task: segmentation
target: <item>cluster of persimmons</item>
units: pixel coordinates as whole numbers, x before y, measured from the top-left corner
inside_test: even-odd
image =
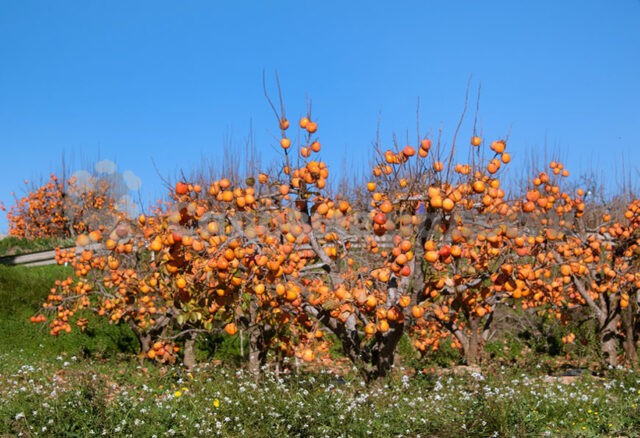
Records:
[[[302,139],[295,153],[287,117],[278,116],[284,160],[278,172],[254,174],[242,182],[224,178],[207,182],[177,182],[171,191],[169,206],[150,215],[124,219],[110,229],[83,230],[77,240],[79,251],[59,251],[59,262],[73,265],[75,276],[55,284],[44,306],[54,335],[87,325],[85,314],[89,310],[115,323],[127,323],[142,340],[142,355],[158,361],[173,361],[184,341],[209,332],[246,333],[258,357],[270,352],[278,357],[295,356],[306,361],[328,360],[329,338],[338,339],[346,356],[365,374],[374,378],[385,374],[393,360],[398,340],[406,332],[421,355],[437,349],[445,338],[461,349],[468,364],[480,361],[496,307],[503,304],[565,320],[576,307],[586,308],[597,321],[607,362],[618,363],[605,332],[636,346],[637,291],[640,287],[639,254],[640,201],[634,200],[609,213],[589,205],[583,190],[567,186],[568,171],[557,161],[530,178],[526,187],[503,188],[501,174],[512,158],[503,139],[486,144],[478,135],[471,138],[467,163],[456,163],[455,144],[446,151],[439,141],[422,137],[417,145],[378,150],[371,180],[363,184],[360,197],[347,193],[335,195],[327,188],[329,169],[319,156],[318,124],[308,115],[298,122]],[[626,359],[634,361],[632,352],[625,347]]]

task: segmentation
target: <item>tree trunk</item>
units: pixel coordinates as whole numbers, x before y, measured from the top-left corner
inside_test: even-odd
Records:
[[[148,330],[141,330],[132,319],[127,320],[128,325],[138,340],[140,346],[141,356],[145,356],[151,348],[154,342],[165,334],[168,325],[172,320],[174,313],[170,309],[165,316],[161,317],[158,321],[155,326]]]
[[[482,325],[482,318],[478,316],[467,316],[468,326],[468,333],[463,332],[462,330],[452,323],[444,323],[445,327],[454,335],[459,342],[462,348],[462,353],[466,364],[470,366],[477,365],[481,362],[484,352],[484,345],[488,338],[490,333],[489,329],[493,319],[493,312],[490,312]]]
[[[257,378],[261,374],[262,362],[262,358],[261,337],[258,329],[250,330],[249,339],[248,371],[249,369],[250,374]]]
[[[254,326],[250,331],[249,336],[249,347],[248,370],[257,380],[262,372],[263,368],[266,364],[267,356],[270,340],[273,335],[273,331],[271,327]]]
[[[600,327],[599,334],[600,335],[601,351],[604,360],[606,364],[612,367],[616,367],[618,364],[618,356],[617,347],[618,343],[617,336],[617,323],[619,319],[618,315],[612,317],[608,317],[611,315],[605,315],[609,318],[604,319],[599,318]]]
[[[132,320],[128,320],[129,326],[139,342],[141,354],[145,355],[151,348],[153,341],[150,331],[141,331]]]
[[[195,350],[195,345],[197,337],[197,333],[189,333],[188,337],[185,340],[184,346],[183,363],[187,370],[191,370],[195,367],[196,363]]]
[[[464,352],[465,360],[468,366],[477,365],[481,362],[482,354],[484,350],[484,341],[483,332],[485,331],[481,323],[481,318],[476,316],[472,316],[468,318],[468,320],[470,333],[468,337],[467,349]]]
[[[257,301],[254,298],[249,305],[249,319],[244,321],[245,325],[245,329],[249,332],[248,371],[253,375],[256,380],[259,380],[267,360],[267,356],[271,339],[275,336],[275,331],[273,327],[267,324],[260,324],[257,320],[259,310]]]
[[[468,343],[467,348],[464,352],[465,361],[467,365],[472,366],[476,365],[480,362],[479,355],[480,348],[479,341],[479,337],[475,331],[470,334]]]
[[[389,330],[384,333],[377,333],[372,344],[362,346],[362,340],[357,330],[356,316],[351,314],[345,323],[331,316],[329,311],[305,303],[305,311],[310,315],[316,318],[338,338],[341,343],[343,352],[367,383],[385,377],[393,367],[397,345],[403,333],[404,323],[399,321],[391,321]]]
[[[371,381],[386,377],[391,370],[394,364],[396,348],[402,336],[404,329],[404,322],[393,322],[390,326],[389,332],[383,333],[376,334],[376,341],[371,353],[371,367],[367,373],[366,380]]]
[[[151,348],[153,340],[152,339],[150,334],[149,333],[145,333],[138,336],[137,337],[138,341],[139,341],[141,353],[145,354],[148,353]]]
[[[371,354],[371,371],[373,380],[387,376],[394,364],[396,349],[404,331],[404,315],[393,321],[389,321],[389,330],[384,333],[377,333],[376,337],[376,341]],[[404,291],[409,285],[399,285],[396,277],[392,277],[389,281],[385,306],[387,311],[397,305],[401,294],[401,286],[406,286],[402,288]]]
[[[623,350],[624,348],[627,363],[632,367],[636,367],[638,363],[638,355],[636,345],[636,334],[635,327],[636,323],[635,319],[634,310],[636,304],[631,301],[626,308],[622,310],[621,321],[624,334],[623,345]]]

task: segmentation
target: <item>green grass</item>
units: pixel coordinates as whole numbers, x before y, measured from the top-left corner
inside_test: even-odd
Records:
[[[397,368],[390,379],[367,387],[354,372],[339,376],[330,372],[300,372],[277,376],[268,370],[262,381],[256,382],[235,364],[239,360],[237,339],[215,338],[201,341],[201,358],[233,358],[217,366],[205,362],[190,374],[181,367],[138,363],[133,353],[136,345],[126,327],[117,327],[92,319],[90,334],[74,332],[56,338],[49,336],[46,325],[29,323],[27,318],[37,312],[53,280],[71,275],[70,269],[56,266],[29,268],[0,266],[0,391],[0,436],[173,436],[364,436],[435,436],[446,437],[473,436],[635,436],[640,428],[640,375],[632,371],[608,370],[602,378],[585,374],[570,383],[549,377],[547,364],[533,365],[534,352],[530,351],[525,374],[520,366],[493,365],[473,374],[458,374],[437,366],[429,373],[414,372],[409,341],[403,338],[400,348],[406,368]],[[491,351],[506,363],[520,356],[520,344],[510,338],[503,343],[490,346]],[[450,355],[441,360],[444,365],[450,365]]]
[[[55,265],[39,267],[9,267],[0,265],[0,334],[0,351],[11,351],[20,353],[14,358],[32,358],[36,360],[45,360],[63,353],[85,357],[93,355],[108,357],[135,351],[136,342],[128,327],[110,325],[92,318],[90,327],[84,334],[77,330],[59,337],[53,337],[48,334],[49,328],[47,324],[33,324],[29,322],[29,317],[42,311],[42,305],[56,279],[62,279],[72,275],[72,269]]]
[[[75,242],[74,239],[48,238],[24,239],[13,237],[7,237],[0,240],[0,257],[55,249],[57,247],[64,247],[73,246]]]

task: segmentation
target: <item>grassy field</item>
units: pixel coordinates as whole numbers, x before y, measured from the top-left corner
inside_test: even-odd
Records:
[[[368,387],[354,374],[304,371],[278,376],[268,372],[258,384],[240,368],[214,364],[210,361],[190,373],[180,367],[140,364],[135,358],[135,341],[127,329],[98,323],[86,333],[74,333],[56,338],[49,337],[47,326],[29,323],[28,318],[36,312],[54,279],[69,276],[70,270],[55,266],[35,268],[0,267],[0,418],[0,436],[232,436],[443,436],[637,436],[640,431],[640,375],[633,371],[609,370],[597,377],[587,373],[575,378],[549,377],[547,365],[520,367],[495,365],[481,370],[452,370],[440,368],[423,373],[408,367],[395,370],[393,378]],[[229,344],[217,352],[228,357],[235,353]]]

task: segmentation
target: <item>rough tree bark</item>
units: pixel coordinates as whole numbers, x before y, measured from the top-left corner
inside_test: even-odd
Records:
[[[262,371],[266,363],[269,346],[271,340],[275,334],[273,327],[267,324],[260,324],[257,320],[258,309],[256,301],[252,301],[249,307],[249,317],[247,329],[249,333],[248,369],[257,381],[262,376]]]
[[[195,344],[198,336],[197,332],[188,333],[184,343],[183,364],[187,370],[191,370],[195,367],[196,363],[195,348]]]
[[[617,334],[617,324],[619,319],[619,315],[606,315],[604,319],[598,318],[601,350],[605,363],[613,367],[618,366],[618,356],[617,347],[618,343]]]
[[[638,365],[637,340],[637,330],[636,332],[637,320],[636,316],[637,308],[637,298],[634,291],[630,296],[629,304],[626,308],[622,310],[621,321],[624,334],[623,347],[627,363],[634,368]]]
[[[466,346],[466,350],[463,346],[464,357],[468,365],[478,365],[481,361],[481,353],[484,349],[484,342],[481,331],[480,317],[473,316],[468,318],[468,322],[470,333],[468,337],[468,341]]]

